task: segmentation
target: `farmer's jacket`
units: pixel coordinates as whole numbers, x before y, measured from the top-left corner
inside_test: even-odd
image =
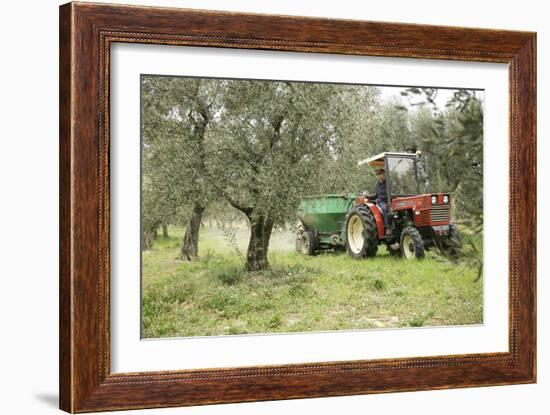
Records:
[[[387,203],[388,200],[387,197],[386,181],[384,180],[383,182],[377,181],[375,186],[376,202],[378,204],[382,203]]]

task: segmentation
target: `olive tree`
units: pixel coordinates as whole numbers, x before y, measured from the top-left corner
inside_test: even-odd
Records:
[[[453,193],[453,207],[462,220],[476,231],[481,231],[483,208],[483,103],[473,90],[456,90],[443,108],[438,108],[433,101],[438,90],[431,88],[411,88],[408,93],[413,95],[422,105],[415,113],[409,115],[412,135],[423,148],[431,184],[432,191],[444,191]]]
[[[233,207],[245,214],[250,223],[250,237],[246,258],[246,268],[251,271],[262,270],[269,266],[267,255],[273,225],[295,217],[297,208],[304,195],[320,192],[323,187],[323,178],[332,173],[324,170],[327,160],[335,157],[338,142],[357,131],[356,124],[349,122],[351,114],[357,114],[356,100],[350,99],[350,88],[336,85],[261,81],[232,81],[225,92],[220,118],[210,148],[213,153],[209,167],[215,177],[221,194]]]
[[[150,199],[156,199],[155,207],[173,216],[178,212],[186,212],[186,228],[180,253],[182,259],[190,260],[198,256],[198,237],[203,213],[213,195],[213,188],[206,166],[206,137],[219,109],[219,97],[224,86],[220,81],[195,78],[144,76],[142,80],[143,123],[142,127],[143,139],[142,155],[144,182],[148,187]],[[148,195],[144,190],[144,197]]]

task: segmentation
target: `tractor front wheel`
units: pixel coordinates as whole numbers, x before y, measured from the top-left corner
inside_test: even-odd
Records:
[[[345,241],[346,249],[349,255],[358,259],[375,256],[378,248],[378,234],[375,219],[373,214],[367,206],[359,205],[352,208],[348,213],[346,217],[345,230]]]
[[[411,259],[415,258],[420,259],[425,256],[424,248],[424,244],[421,236],[417,229],[410,226],[405,228],[402,232],[400,241],[400,245],[403,258],[407,259]]]

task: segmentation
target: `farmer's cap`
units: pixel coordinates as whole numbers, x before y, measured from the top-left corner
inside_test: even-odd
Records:
[[[376,175],[384,174],[385,172],[386,171],[382,168],[378,169],[375,172]]]

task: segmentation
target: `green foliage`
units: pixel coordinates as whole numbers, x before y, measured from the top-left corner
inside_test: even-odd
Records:
[[[229,266],[222,268],[214,268],[211,273],[214,277],[225,285],[233,285],[239,282],[243,279],[244,275],[244,271],[242,266],[235,266],[231,265],[233,266]]]
[[[155,76],[141,76],[142,108],[142,224],[145,232],[161,223],[186,223],[194,208],[204,208],[214,199],[215,193],[205,165],[205,142],[207,134],[220,107],[220,96],[223,85],[214,80],[202,80],[191,78]]]
[[[295,217],[297,206],[304,195],[319,193],[325,189],[323,180],[330,180],[331,174],[322,174],[328,161],[337,157],[341,147],[348,139],[358,139],[360,131],[360,117],[365,114],[356,112],[361,103],[367,105],[373,94],[372,89],[324,84],[312,84],[289,82],[233,81],[228,83],[224,103],[216,132],[211,136],[209,166],[221,192],[233,205],[257,216],[268,217],[276,223],[282,223]]]
[[[381,91],[377,87],[278,81],[227,80],[157,76],[142,76],[142,225],[145,232],[144,247],[150,247],[160,224],[186,224],[194,208],[206,208],[202,221],[213,218],[224,230],[226,239],[231,240],[231,223],[246,220],[250,226],[251,244],[247,247],[233,250],[243,263],[251,260],[251,250],[265,256],[268,251],[273,227],[296,221],[298,204],[304,196],[328,193],[351,194],[373,189],[375,180],[370,168],[356,165],[358,161],[383,151],[422,151],[431,191],[450,191],[454,218],[477,234],[482,233],[483,213],[483,103],[475,91],[457,90],[444,108],[437,107],[437,88],[409,88],[401,97],[388,102],[381,100]],[[479,254],[472,249],[468,253],[479,259]],[[261,269],[267,266],[266,260],[254,269]]]
[[[430,312],[417,314],[412,317],[408,322],[409,327],[420,327],[424,326],[429,319],[432,318],[434,313],[431,310]]]
[[[381,279],[377,278],[373,280],[373,286],[376,290],[381,291],[385,289],[386,285],[385,281]]]
[[[483,267],[483,253],[474,242],[475,239],[483,236],[483,104],[475,91],[456,90],[443,111],[436,106],[435,99],[438,89],[424,88],[410,88],[403,94],[421,107],[412,118],[412,128],[424,148],[424,160],[428,168],[431,191],[450,191],[454,221],[463,225],[462,241],[463,245],[462,255],[457,258],[441,258],[446,261],[470,267],[478,272],[474,281],[481,279]]]
[[[417,144],[423,151],[423,158],[426,165],[432,191],[452,192],[453,216],[478,232],[482,231],[483,215],[483,104],[475,91],[456,90],[444,109],[438,108],[434,101],[438,89],[428,88],[410,88],[403,94],[420,107],[411,116],[411,132]]]

